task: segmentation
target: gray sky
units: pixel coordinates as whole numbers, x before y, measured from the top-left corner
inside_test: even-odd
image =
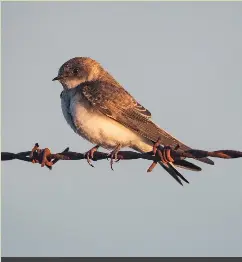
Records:
[[[229,149],[242,150],[241,132],[242,128],[241,108],[242,86],[241,70],[242,66],[242,3],[149,2],[95,3],[80,2],[6,3],[2,4],[2,151],[18,152],[31,149],[35,142],[39,142],[41,147],[49,147],[56,153],[68,146],[74,151],[84,152],[91,148],[91,144],[76,135],[66,123],[60,107],[61,84],[51,81],[59,68],[66,60],[76,56],[89,56],[98,61],[143,105],[151,111],[155,122],[191,147],[208,150]],[[114,172],[110,169],[108,161],[99,161],[93,169],[84,161],[59,162],[52,170],[20,161],[2,162],[2,256],[242,256],[242,188],[241,159],[228,160],[214,159],[217,165],[209,166],[201,163],[202,172],[181,171],[191,183],[181,188],[163,169],[158,167],[151,173],[145,173],[150,162],[140,160],[120,162],[114,166]]]

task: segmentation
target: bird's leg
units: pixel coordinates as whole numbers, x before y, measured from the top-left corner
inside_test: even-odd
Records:
[[[109,155],[110,159],[111,159],[110,162],[111,169],[113,170],[113,167],[114,159],[116,163],[119,159],[118,158],[118,152],[120,151],[121,147],[121,146],[119,143]]]
[[[93,159],[94,155],[94,152],[96,152],[100,146],[98,145],[95,146],[85,153],[85,156],[89,165],[93,167],[95,167],[91,164],[91,160],[89,159]]]

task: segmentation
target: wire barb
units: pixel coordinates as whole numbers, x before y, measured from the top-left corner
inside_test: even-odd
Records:
[[[153,148],[151,152],[144,153],[140,153],[132,151],[119,151],[119,148],[112,154],[97,151],[91,152],[90,156],[93,161],[97,161],[105,159],[111,158],[111,160],[127,160],[142,159],[151,160],[152,162],[151,166],[148,168],[147,172],[151,172],[159,161],[166,163],[175,163],[177,160],[178,162],[186,158],[190,158],[195,159],[207,157],[213,157],[227,159],[239,158],[242,157],[242,151],[228,150],[207,151],[192,149],[187,151],[175,150],[179,148],[172,149],[169,147],[161,147],[158,139]],[[40,149],[38,143],[35,144],[31,151],[20,152],[18,153],[5,152],[1,152],[1,161],[7,161],[17,159],[22,161],[31,162],[35,164],[38,163],[43,167],[45,166],[50,169],[60,160],[78,160],[87,159],[86,153],[71,152],[68,147],[60,153],[52,154],[49,148]]]

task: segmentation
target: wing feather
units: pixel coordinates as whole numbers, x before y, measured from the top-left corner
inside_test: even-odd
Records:
[[[79,86],[79,89],[83,96],[89,101],[92,106],[107,116],[117,121],[127,127],[135,131],[144,137],[145,137],[154,142],[160,137],[161,141],[161,144],[175,148],[178,144],[181,151],[189,150],[190,148],[158,126],[151,120],[151,113],[134,99],[127,91],[120,86],[115,85],[107,82],[96,81],[94,82],[87,82]],[[197,159],[208,164],[213,164],[213,161],[207,158]]]

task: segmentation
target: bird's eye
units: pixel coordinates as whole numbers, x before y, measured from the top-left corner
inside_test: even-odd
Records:
[[[74,68],[73,70],[73,74],[76,75],[78,74],[79,70],[78,68]]]

